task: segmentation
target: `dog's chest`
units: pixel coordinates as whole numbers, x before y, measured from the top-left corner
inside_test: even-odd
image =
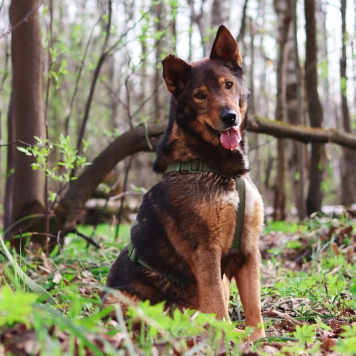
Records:
[[[245,180],[246,187],[245,208],[245,215],[248,216],[254,214],[257,200],[261,199],[260,195],[256,188],[251,184],[249,180]],[[236,187],[234,190],[230,190],[221,194],[221,198],[222,202],[226,204],[234,207],[236,212],[240,203],[240,199],[238,191],[237,192]]]
[[[216,213],[220,216],[215,220],[217,221],[216,230],[218,232],[218,236],[217,240],[224,254],[228,252],[234,238],[239,207],[240,204],[244,204],[244,221],[250,221],[254,217],[258,208],[261,197],[254,185],[247,179],[245,180],[246,186],[246,195],[243,203],[235,186],[227,191],[221,193],[219,199],[219,208]]]

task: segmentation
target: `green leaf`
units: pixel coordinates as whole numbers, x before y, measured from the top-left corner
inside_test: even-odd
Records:
[[[304,344],[307,342],[313,342],[316,335],[315,332],[315,326],[317,325],[310,325],[304,324],[301,326],[297,325],[296,328],[296,330],[293,335],[300,341],[300,344]]]
[[[29,148],[21,147],[17,147],[17,148],[19,151],[24,153],[29,156],[31,156],[33,155],[29,152]]]
[[[21,291],[13,292],[9,285],[5,285],[0,292],[0,326],[8,325],[10,326],[17,322],[22,323],[28,325],[30,316],[33,309],[32,304],[38,299],[39,295],[34,293],[26,293]]]

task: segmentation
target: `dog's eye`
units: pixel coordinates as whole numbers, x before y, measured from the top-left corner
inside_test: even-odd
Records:
[[[226,90],[227,89],[231,89],[233,85],[233,83],[229,81],[225,83]]]
[[[195,98],[201,100],[202,98],[203,100],[205,96],[204,95],[202,92],[197,92],[194,96]]]

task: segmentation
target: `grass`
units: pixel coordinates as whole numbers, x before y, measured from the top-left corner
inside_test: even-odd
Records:
[[[354,355],[356,351],[356,269],[354,250],[356,239],[354,226],[347,219],[333,220],[318,216],[303,224],[277,222],[267,225],[264,235],[261,239],[262,265],[262,307],[267,337],[250,346],[245,340],[251,330],[244,331],[244,315],[239,306],[236,286],[233,282],[229,311],[233,324],[218,321],[212,316],[190,311],[183,313],[176,310],[170,316],[165,313],[162,305],[151,306],[146,302],[137,307],[130,307],[128,318],[125,322],[120,308],[102,310],[100,296],[111,265],[120,250],[128,243],[130,226],[122,225],[118,240],[113,240],[114,230],[113,226],[102,224],[97,227],[93,238],[103,246],[99,251],[74,234],[69,236],[60,254],[53,254],[48,257],[41,253],[31,253],[24,257],[18,256],[11,251],[12,260],[0,255],[0,355],[52,355],[56,356],[79,355],[191,355],[199,354],[214,355],[272,354],[281,355],[339,355]],[[93,227],[80,226],[79,231],[91,236]],[[132,330],[133,319],[141,321],[141,330]],[[104,318],[112,311],[116,314],[116,321]]]

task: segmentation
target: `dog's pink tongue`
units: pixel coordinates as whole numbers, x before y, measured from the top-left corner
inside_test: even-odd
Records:
[[[220,141],[224,148],[227,149],[233,149],[237,147],[241,139],[241,137],[239,131],[231,128],[231,129],[226,130],[221,132]]]

